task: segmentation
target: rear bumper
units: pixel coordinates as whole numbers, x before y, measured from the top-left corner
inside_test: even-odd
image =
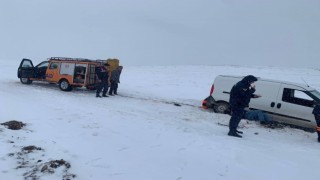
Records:
[[[203,100],[202,103],[202,108],[207,109],[211,108],[209,109],[211,109],[217,104],[213,97],[211,96],[209,96]]]

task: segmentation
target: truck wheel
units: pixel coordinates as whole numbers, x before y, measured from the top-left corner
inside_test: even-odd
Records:
[[[32,82],[33,81],[28,78],[20,78],[20,82],[23,84],[31,84]]]
[[[215,105],[214,106],[214,110],[216,113],[220,113],[225,114],[230,112],[229,108],[229,104],[225,102],[219,102]]]
[[[64,79],[59,82],[59,86],[62,91],[71,91],[72,89],[72,88],[69,83],[66,79]]]

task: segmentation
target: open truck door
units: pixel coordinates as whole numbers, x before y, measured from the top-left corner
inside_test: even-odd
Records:
[[[97,84],[99,82],[97,82],[95,70],[97,66],[97,64],[90,64],[87,72],[88,76],[88,78],[86,80],[86,88],[90,90],[96,90]]]
[[[33,64],[31,60],[27,59],[23,59],[20,64],[20,67],[19,65],[17,76],[18,74],[18,78],[20,78],[21,83],[25,84],[29,84],[32,83],[32,80],[29,79],[34,77],[34,75],[35,69]]]

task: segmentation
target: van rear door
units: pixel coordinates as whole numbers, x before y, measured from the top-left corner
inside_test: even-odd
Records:
[[[276,108],[275,115],[277,119],[279,119],[284,122],[300,126],[313,128],[315,125],[314,117],[312,113],[314,102],[313,97],[309,96],[306,90],[300,87],[294,86],[295,85],[282,84],[279,94],[275,110]]]
[[[251,98],[250,104],[250,108],[263,110],[264,111],[268,113],[272,118],[274,118],[273,116],[276,110],[275,106],[278,96],[281,85],[280,83],[271,82],[262,80],[257,80],[259,81],[255,82],[256,88],[256,92],[253,94],[258,94],[262,96],[259,98]]]
[[[17,72],[18,78],[33,78],[34,76],[34,66],[31,60],[29,59],[23,59],[21,62]]]

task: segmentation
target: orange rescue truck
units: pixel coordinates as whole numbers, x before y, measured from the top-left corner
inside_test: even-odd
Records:
[[[35,67],[30,59],[24,59],[22,60],[18,69],[18,77],[23,84],[30,84],[34,81],[43,81],[56,84],[59,84],[60,89],[63,91],[71,91],[75,87],[85,87],[88,89],[95,89],[97,81],[96,82],[95,68],[101,64],[108,62],[105,60],[92,60],[81,58],[50,57],[47,61],[42,62]],[[115,65],[112,64],[111,69],[112,67],[119,64],[115,63]]]

